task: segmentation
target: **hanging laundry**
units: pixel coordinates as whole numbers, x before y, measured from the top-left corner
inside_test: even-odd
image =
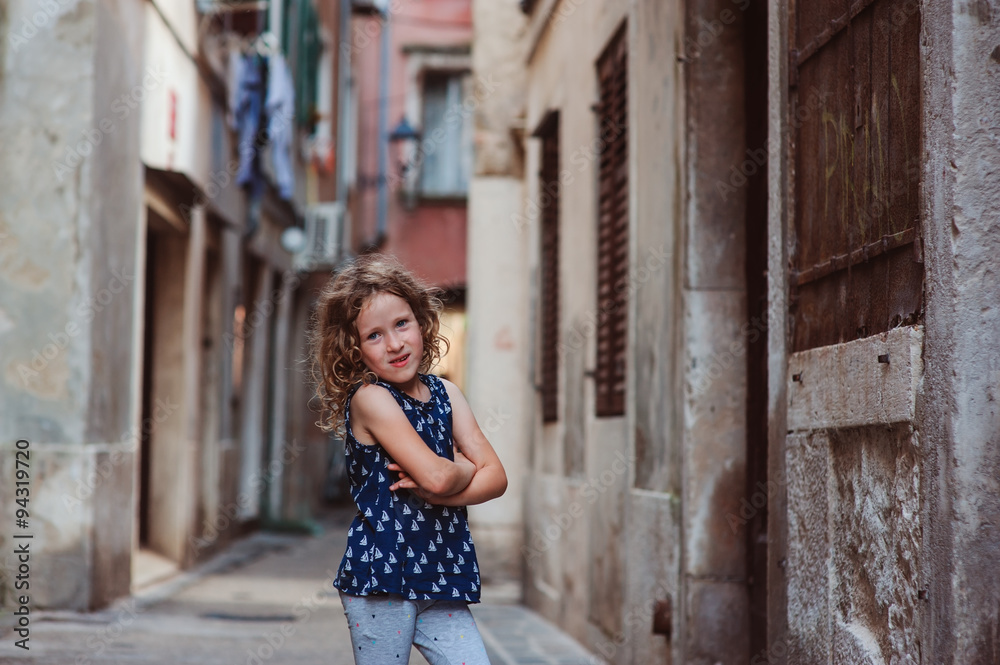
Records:
[[[294,131],[295,96],[293,80],[287,64],[283,56],[279,53],[271,56],[268,61],[268,79],[266,105],[267,127],[268,136],[271,143],[271,153],[279,194],[283,199],[290,200],[294,192],[294,173],[291,154]]]
[[[226,123],[228,127],[234,131],[238,129],[236,111],[239,105],[240,87],[244,56],[237,48],[231,48],[228,52],[227,75],[226,79],[227,93],[227,104]]]
[[[266,70],[263,58],[253,53],[240,56],[238,63],[236,99],[233,111],[238,138],[239,167],[236,176],[236,182],[243,187],[249,187],[252,196],[256,197],[263,191],[264,183],[259,163],[261,150],[266,143],[266,136],[261,120],[264,107]]]

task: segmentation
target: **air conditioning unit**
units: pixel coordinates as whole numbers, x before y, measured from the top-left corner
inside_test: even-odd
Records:
[[[345,211],[344,206],[341,202],[317,203],[307,208],[305,215],[305,230],[306,248],[295,257],[296,268],[301,271],[320,270],[333,268],[340,260]]]

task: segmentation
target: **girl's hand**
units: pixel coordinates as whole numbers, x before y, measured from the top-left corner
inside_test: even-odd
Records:
[[[445,496],[437,495],[430,492],[419,487],[411,488],[410,492],[427,503],[434,505],[448,505],[449,498]]]
[[[430,491],[446,496],[458,493],[467,488],[478,465],[457,464],[446,458],[438,456],[420,437],[388,389],[377,385],[366,385],[359,388],[352,399],[350,412],[351,428],[362,444],[381,444],[389,459],[400,466],[395,469],[406,469],[407,477],[402,477],[392,486],[396,489],[413,487],[412,483]]]
[[[395,491],[399,489],[408,489],[413,490],[419,488],[415,481],[397,463],[390,463],[386,466],[388,470],[396,472],[399,474],[399,480],[390,486],[390,491]]]
[[[460,389],[446,379],[441,379],[449,394],[452,406],[453,430],[453,440],[456,451],[461,451],[462,455],[461,459],[466,459],[476,467],[475,475],[466,488],[456,494],[443,497],[436,503],[439,505],[464,506],[482,503],[502,495],[507,487],[507,478],[499,458],[480,428],[473,413]],[[461,458],[456,453],[456,462]]]
[[[421,498],[430,503],[435,503],[432,499],[438,496],[421,487],[411,476],[396,463],[389,463],[386,469],[399,473],[399,480],[390,486],[390,491],[395,491],[399,489],[406,489],[410,490]],[[466,467],[466,472],[470,473],[470,477],[475,474],[476,468],[475,464],[469,460],[460,452],[456,452],[454,463],[457,465]]]
[[[470,460],[460,451],[455,451],[454,456],[455,457],[454,462],[457,464],[463,464],[470,465],[475,471],[476,465]]]

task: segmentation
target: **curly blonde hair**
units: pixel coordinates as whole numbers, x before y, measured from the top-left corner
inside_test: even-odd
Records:
[[[375,383],[378,377],[363,364],[356,321],[362,309],[372,296],[381,293],[397,295],[408,303],[414,314],[421,331],[423,350],[418,371],[425,374],[436,365],[449,349],[449,341],[439,333],[439,317],[443,307],[439,289],[427,286],[392,257],[379,254],[370,254],[359,257],[333,277],[320,293],[314,318],[311,336],[312,373],[320,403],[320,419],[316,424],[323,430],[343,434],[348,396],[358,383]]]

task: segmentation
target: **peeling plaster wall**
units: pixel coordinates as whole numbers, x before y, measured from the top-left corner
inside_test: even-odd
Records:
[[[1000,82],[1000,4],[994,0],[926,3],[924,19],[927,65],[924,69],[927,163],[924,170],[927,303],[926,388],[921,408],[928,451],[925,492],[926,537],[924,543],[929,596],[923,639],[930,663],[994,663],[1000,659],[1000,578],[996,573],[1000,555],[1000,414],[997,404],[1000,381],[1000,226],[996,221],[1000,203],[1000,110],[994,102]]]
[[[598,132],[591,107],[597,100],[596,60],[630,12],[629,3],[616,0],[592,2],[537,3],[527,26],[527,84],[525,134],[530,135],[550,110],[560,111],[560,170],[567,175],[562,180],[560,202],[560,336],[566,350],[560,353],[559,382],[559,422],[542,424],[540,410],[534,409],[530,434],[533,463],[526,485],[525,599],[528,604],[556,622],[588,647],[614,639],[621,633],[626,581],[625,505],[631,474],[627,417],[595,418],[593,375],[595,353],[596,289],[596,209],[597,149],[593,145]],[[538,272],[539,234],[539,141],[525,140],[525,235],[530,246],[531,276]],[[532,337],[536,341],[540,312],[536,301],[530,321]],[[532,277],[532,292],[537,300],[538,280]],[[531,376],[537,381],[537,350]],[[632,45],[634,21],[630,18],[628,28]]]
[[[968,3],[955,17],[954,83],[955,145],[955,191],[951,233],[955,280],[955,392],[953,480],[957,563],[951,582],[956,590],[956,662],[981,662],[1000,659],[1000,575],[996,574],[1000,558],[1000,328],[1000,139],[1000,107],[995,103],[1000,86],[1000,2]]]
[[[515,3],[472,0],[474,43],[472,62],[476,98],[481,100],[473,118],[475,129],[475,164],[469,190],[467,236],[466,394],[477,419],[505,467],[509,485],[504,497],[470,509],[470,517],[477,542],[483,578],[517,580],[522,577],[523,518],[529,455],[528,438],[534,393],[529,367],[532,339],[526,312],[529,300],[529,227],[523,220],[522,148],[511,128],[523,124],[525,80],[524,18]]]
[[[921,539],[919,445],[909,424],[851,429],[825,430],[793,435],[788,441],[790,546],[788,564],[791,642],[788,651],[789,663],[918,664],[918,640],[920,544]]]
[[[571,345],[560,366],[560,421],[536,427],[526,518],[528,535],[527,601],[613,663],[647,663],[673,658],[679,662],[739,662],[746,649],[743,531],[732,527],[725,517],[738,509],[744,486],[745,349],[740,345],[746,308],[743,284],[743,196],[720,198],[714,185],[742,155],[742,33],[735,25],[717,40],[699,71],[696,111],[686,112],[686,78],[691,67],[679,63],[687,18],[682,3],[634,3],[627,8],[610,3],[538,3],[528,33],[537,37],[531,55],[526,131],[532,131],[547,110],[560,110],[562,166],[574,176],[562,189],[560,325]],[[630,310],[627,415],[622,419],[594,419],[590,368],[596,353],[592,337],[595,229],[596,166],[579,157],[596,131],[588,106],[596,100],[594,62],[626,14],[629,40],[630,178]],[[652,633],[655,602],[667,600],[674,605],[672,639]],[[537,196],[538,151],[526,155],[528,199]],[[731,6],[727,1],[698,7],[707,17]],[[583,473],[573,460],[584,450]],[[686,189],[688,176],[698,184]],[[626,470],[616,474],[618,460]]]
[[[85,609],[101,605],[129,591],[132,529],[132,482],[137,414],[134,398],[136,234],[140,212],[142,172],[139,156],[139,113],[113,111],[114,102],[133,95],[142,77],[141,25],[142,5],[131,0],[67,1],[46,4],[16,1],[7,4],[4,56],[0,81],[0,140],[6,148],[0,162],[0,340],[4,350],[0,405],[0,464],[12,478],[14,440],[30,440],[32,487],[30,510],[33,542],[31,606]],[[9,552],[14,487],[5,482],[0,497],[0,545]],[[12,602],[7,575],[0,592],[6,605]]]
[[[81,441],[85,437],[87,389],[91,371],[89,359],[90,329],[78,313],[96,314],[88,304],[91,288],[89,237],[93,160],[88,158],[57,175],[55,168],[78,149],[92,151],[92,146],[84,137],[97,111],[85,101],[94,99],[94,60],[95,2],[81,1],[66,7],[64,12],[48,19],[40,32],[32,22],[34,2],[8,3],[7,18],[15,36],[34,34],[25,43],[6,49],[0,101],[0,125],[6,150],[0,164],[0,190],[2,197],[0,225],[0,276],[6,288],[0,289],[0,308],[4,312],[2,400],[4,439],[24,438],[48,441]]]
[[[748,658],[748,611],[745,522],[735,521],[746,493],[747,313],[745,254],[746,178],[733,187],[733,173],[747,161],[746,146],[744,71],[744,15],[731,0],[691,0],[686,3],[684,49],[686,84],[685,184],[688,196],[685,218],[683,305],[683,430],[682,557],[683,595],[680,601],[680,658],[695,665],[736,665]]]
[[[1000,111],[992,101],[1000,85],[1000,5],[994,0],[922,2],[921,62],[924,160],[921,182],[925,302],[924,325],[791,356],[785,377],[772,376],[769,412],[781,458],[772,468],[788,467],[786,524],[772,523],[772,623],[770,636],[788,649],[780,663],[1000,663],[1000,528],[1000,411],[996,404],[1000,375],[1000,231],[996,211],[1000,209]],[[782,242],[787,181],[775,176],[771,183],[770,310],[784,315],[785,269]],[[786,92],[787,58],[783,26],[776,16],[771,25],[772,129],[785,128],[780,115]],[[771,367],[784,362],[783,333],[771,328]],[[874,358],[888,352],[891,364],[877,369]],[[771,173],[788,176],[775,161]],[[783,509],[783,494],[774,505]]]
[[[832,571],[833,662],[880,662],[871,647],[877,644],[883,662],[915,665],[918,661],[917,618],[920,527],[919,510],[920,477],[918,457],[919,439],[904,426],[891,428],[867,428],[856,433],[843,430],[833,433],[829,440],[831,471],[830,530],[833,550]]]
[[[923,328],[911,326],[842,344],[792,354],[786,374],[788,436],[785,447],[788,535],[786,573],[788,601],[787,663],[918,664],[922,577],[921,463],[925,455],[915,423],[915,404],[923,382]],[[890,363],[878,362],[879,355],[888,355]]]

